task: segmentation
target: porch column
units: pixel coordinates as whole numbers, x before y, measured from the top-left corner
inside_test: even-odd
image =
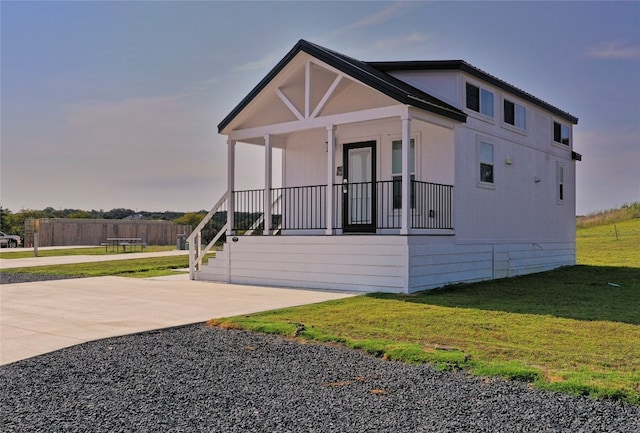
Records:
[[[333,189],[335,165],[335,125],[327,125],[327,180],[326,203],[326,235],[333,235],[334,233],[333,227],[334,201],[334,189]]]
[[[410,218],[409,218],[411,210],[410,195],[410,177],[409,160],[410,152],[411,120],[407,114],[402,117],[402,147],[401,151],[402,157],[402,173],[401,198],[402,202],[401,217],[401,226],[400,235],[406,235],[410,233]]]
[[[227,179],[227,221],[229,225],[227,231],[227,235],[230,236],[234,235],[234,219],[235,205],[234,200],[235,178],[235,149],[236,141],[228,138],[227,142],[228,146]]]
[[[270,134],[265,134],[264,138],[265,148],[265,173],[264,204],[263,217],[264,225],[263,235],[268,235],[271,233],[272,209],[271,197],[272,181],[272,150]]]

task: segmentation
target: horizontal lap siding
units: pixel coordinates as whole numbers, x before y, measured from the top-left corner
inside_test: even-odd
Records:
[[[429,244],[429,238],[416,238],[414,244],[410,245],[409,265],[410,273],[410,292],[414,292],[443,286],[448,284],[473,282],[546,271],[560,267],[575,264],[575,243],[565,242],[487,244]]]
[[[575,244],[570,242],[520,243],[482,243],[456,244],[452,237],[408,236],[276,236],[272,237],[241,237],[238,242],[225,245],[225,250],[217,253],[217,258],[204,267],[197,279],[227,281],[226,263],[230,262],[231,283],[357,291],[379,291],[397,293],[415,292],[457,283],[467,283],[545,271],[575,263]]]
[[[396,237],[378,236],[305,237],[279,236],[273,237],[240,238],[238,242],[225,245],[226,253],[230,253],[231,283],[268,285],[275,286],[362,291],[380,291],[401,293],[406,290],[406,239]],[[224,266],[219,263],[212,266],[218,267],[217,274],[223,275]]]
[[[455,283],[480,281],[492,278],[492,272],[493,254],[491,245],[457,245],[452,242],[444,243],[429,244],[429,238],[418,238],[410,244],[409,264],[410,276],[410,292],[416,292]]]
[[[509,265],[508,276],[514,276],[537,272],[541,272],[553,269],[562,266],[575,265],[575,243],[558,242],[558,243],[513,244],[509,246],[508,256]]]

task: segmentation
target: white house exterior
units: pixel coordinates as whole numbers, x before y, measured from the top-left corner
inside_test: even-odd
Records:
[[[462,61],[363,62],[301,40],[219,125],[219,132],[228,137],[228,191],[208,216],[227,216],[226,243],[215,259],[202,266],[202,256],[214,243],[201,250],[200,231],[207,219],[190,236],[191,278],[234,283],[346,290],[410,293],[454,283],[479,281],[543,271],[575,263],[575,162],[581,156],[573,151],[572,127],[579,119]],[[265,177],[264,190],[235,191],[235,148],[241,143],[265,147]],[[274,188],[272,180],[272,149],[283,150],[282,187]]]

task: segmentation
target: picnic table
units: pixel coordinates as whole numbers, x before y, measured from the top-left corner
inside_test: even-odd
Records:
[[[119,252],[119,247],[122,247],[122,252],[126,252],[128,246],[130,251],[135,251],[139,247],[141,252],[146,245],[142,238],[132,238],[128,237],[126,238],[107,238],[105,242],[100,245],[105,246],[105,251],[108,251],[110,247],[112,252]]]

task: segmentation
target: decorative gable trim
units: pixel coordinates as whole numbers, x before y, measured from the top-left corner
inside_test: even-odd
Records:
[[[401,103],[428,111],[460,122],[466,122],[466,114],[455,107],[381,71],[365,63],[317,45],[308,42],[301,39],[287,54],[229,114],[218,124],[218,131],[222,132],[267,86],[293,59],[299,52],[304,52],[344,74],[388,96]],[[336,79],[313,112],[309,113],[311,107],[305,106],[305,113],[300,112],[284,93],[276,90],[276,94],[298,119],[317,116],[342,78],[340,73]]]

